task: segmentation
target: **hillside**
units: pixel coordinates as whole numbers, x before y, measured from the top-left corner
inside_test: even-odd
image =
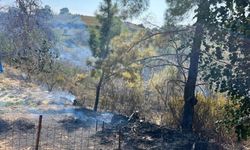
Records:
[[[99,25],[98,20],[94,17],[92,16],[76,15],[68,13],[69,14],[62,14],[54,15],[52,19],[51,21],[50,19],[50,24],[53,30],[58,38],[58,41],[56,47],[60,53],[60,59],[64,62],[66,62],[75,65],[79,67],[86,67],[86,60],[92,55],[89,46],[88,42],[89,38],[89,34],[88,27],[91,26],[97,26]],[[124,22],[123,24],[123,28],[126,28],[133,32],[137,31],[144,28],[143,26],[133,24],[133,23],[128,22]]]
[[[56,37],[56,43],[55,48],[60,54],[60,60],[71,65],[72,65],[85,69],[87,68],[86,63],[87,59],[92,56],[91,50],[90,50],[88,42],[89,38],[89,33],[88,28],[91,26],[97,26],[99,25],[98,21],[94,16],[90,16],[73,14],[69,13],[58,14],[54,14],[50,20],[48,20],[48,24],[52,29]],[[137,31],[143,28],[142,26],[136,25],[132,23],[127,22],[124,22],[121,28],[125,28],[130,30],[131,31]],[[4,12],[0,12],[0,17],[3,18],[0,22],[0,31],[4,30],[3,26],[7,25],[6,24],[5,21],[8,17],[6,13]]]
[[[5,66],[5,72],[0,75],[0,112],[1,112],[0,116],[3,118],[13,119],[24,116],[28,119],[36,119],[38,115],[42,114],[43,115],[53,123],[56,121],[70,117],[77,118],[83,120],[89,119],[87,120],[93,122],[98,118],[100,122],[101,121],[110,122],[113,115],[110,113],[104,113],[99,116],[92,117],[90,118],[86,117],[87,113],[83,113],[84,110],[79,107],[72,105],[76,97],[67,91],[59,90],[61,89],[56,89],[50,92],[44,86],[36,84],[35,82],[28,82],[22,78],[22,74],[19,70],[12,68],[8,66]],[[107,116],[103,118],[102,116]],[[106,117],[109,116],[107,119]]]
[[[59,50],[60,54],[60,59],[64,62],[65,62],[81,67],[86,67],[86,62],[87,58],[91,56],[91,52],[88,44],[89,34],[87,26],[81,19],[81,15],[62,14],[58,14],[60,15],[54,15],[51,21],[50,20],[50,24],[53,30],[58,38],[58,41],[56,47]]]
[[[99,24],[98,20],[93,16],[89,16],[81,15],[81,19],[86,25],[91,26],[98,26]]]
[[[102,149],[113,149],[118,146],[117,139],[117,135],[120,129],[122,136],[121,142],[122,149],[147,149],[151,150],[160,149],[192,149],[196,150],[205,149],[211,150],[220,148],[220,145],[213,142],[209,142],[195,134],[187,134],[180,131],[153,124],[137,119],[130,119],[126,116],[115,114],[108,112],[96,113],[89,109],[72,106],[72,102],[75,97],[68,92],[57,90],[49,92],[42,87],[34,83],[28,83],[21,79],[21,75],[19,71],[12,68],[6,67],[6,72],[0,75],[0,108],[1,112],[0,116],[0,149],[18,149],[21,147],[26,150],[32,143],[28,142],[24,142],[17,144],[22,135],[25,140],[31,139],[36,130],[38,116],[43,114],[42,142],[41,147],[55,149],[69,149],[68,144],[69,142],[71,146],[85,146],[89,149],[101,148]],[[2,139],[1,137],[9,136],[13,136],[13,131],[15,131],[16,138],[12,139]],[[63,136],[66,143],[62,144],[60,138],[55,138],[58,136]],[[95,131],[97,121],[99,124],[98,131]],[[80,140],[87,141],[90,143],[86,145],[84,141],[82,144]],[[48,141],[54,138],[54,144]],[[83,135],[87,135],[92,137],[79,137]],[[46,128],[50,128],[50,130],[46,130]],[[47,139],[49,135],[51,139]],[[10,143],[14,141],[14,145]],[[78,143],[75,143],[78,139]]]

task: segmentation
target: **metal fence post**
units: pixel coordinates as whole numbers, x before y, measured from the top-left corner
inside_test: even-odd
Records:
[[[161,149],[164,150],[164,140],[163,133],[163,129],[161,127]]]
[[[97,133],[98,127],[98,120],[96,120],[96,128],[95,129]]]
[[[39,118],[38,128],[37,132],[37,136],[36,141],[35,150],[38,150],[39,146],[40,136],[42,125],[42,115],[40,115]]]
[[[102,126],[102,131],[104,131],[104,127],[105,123],[104,120]]]
[[[121,134],[121,129],[119,129],[118,136],[118,150],[121,150],[121,136],[122,132]]]

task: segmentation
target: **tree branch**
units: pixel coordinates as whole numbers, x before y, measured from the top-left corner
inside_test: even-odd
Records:
[[[142,42],[147,40],[155,36],[164,34],[164,35],[168,34],[181,32],[186,31],[187,31],[191,28],[189,26],[188,28],[177,30],[162,31],[156,32],[157,33],[152,33],[135,42],[128,48],[127,52],[131,51],[133,48]]]
[[[183,56],[189,56],[185,54],[162,54],[160,55],[152,56],[143,58],[141,59],[136,60],[139,61],[144,61],[149,59],[162,57],[167,56],[178,56],[176,55]]]

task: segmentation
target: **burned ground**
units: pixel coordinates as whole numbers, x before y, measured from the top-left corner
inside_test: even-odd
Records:
[[[120,120],[121,124],[117,124],[117,120],[106,125],[103,131],[99,131],[95,136],[100,139],[100,143],[106,147],[112,144],[120,138],[117,136],[121,136],[122,149],[131,150],[137,150],[135,149],[142,150],[146,149],[155,150],[163,149],[174,150],[211,150],[224,149],[216,143],[211,143],[203,138],[191,133],[185,133],[179,130],[164,127],[144,121],[140,122],[139,120],[135,122],[128,122]],[[123,118],[120,115],[119,118]]]

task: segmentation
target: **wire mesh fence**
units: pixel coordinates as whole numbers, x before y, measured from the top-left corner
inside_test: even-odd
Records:
[[[94,125],[86,127],[81,125],[64,124],[63,126],[54,125],[50,125],[43,123],[39,124],[39,121],[33,124],[31,123],[20,122],[16,125],[11,125],[1,129],[0,132],[0,150],[37,150],[35,149],[44,150],[84,150],[93,149],[97,150],[104,149],[116,149],[120,147],[119,145],[120,141],[120,137],[118,137],[116,142],[112,144],[114,147],[105,148],[100,144],[99,139],[94,136],[98,131],[104,130],[104,122],[98,122],[96,121]],[[40,133],[38,132],[40,127]]]

